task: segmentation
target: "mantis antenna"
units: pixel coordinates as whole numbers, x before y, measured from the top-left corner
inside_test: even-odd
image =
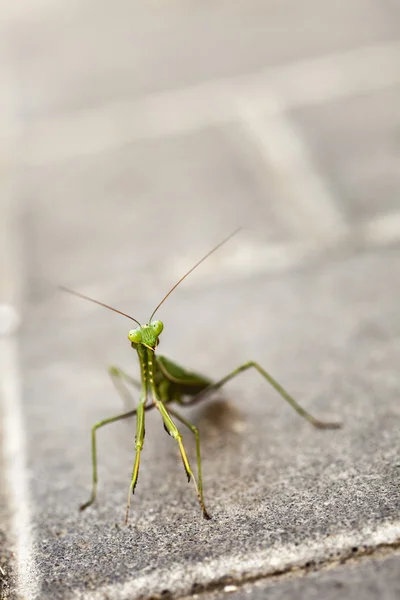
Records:
[[[100,301],[96,300],[78,292],[72,290],[63,286],[57,286],[62,290],[70,294],[89,301],[104,307],[112,311],[128,318],[135,322],[141,327],[140,322],[131,316]]]
[[[170,295],[182,282],[189,275],[202,263],[210,256],[239,232],[243,228],[238,228],[214,247],[183,275],[171,289],[167,293],[156,307],[149,320],[150,324],[156,312]],[[140,322],[131,316],[105,303],[101,302],[83,294],[70,289],[64,286],[57,286],[62,290],[72,295],[86,300],[106,308],[131,320],[138,324],[140,328],[141,326]]]
[[[159,303],[154,310],[149,320],[150,324],[156,312],[170,295],[182,282],[189,275],[202,263],[211,255],[238,233],[242,228],[238,228],[228,236],[225,238],[213,248],[181,277],[177,282],[168,292]]]

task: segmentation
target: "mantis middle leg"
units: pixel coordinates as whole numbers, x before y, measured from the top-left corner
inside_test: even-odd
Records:
[[[89,500],[80,506],[81,512],[91,505],[95,501],[97,492],[98,475],[97,464],[97,447],[96,434],[98,429],[108,424],[121,420],[132,417],[136,414],[137,410],[131,410],[131,411],[109,418],[102,420],[98,422],[92,427],[91,438],[92,460],[92,492]]]

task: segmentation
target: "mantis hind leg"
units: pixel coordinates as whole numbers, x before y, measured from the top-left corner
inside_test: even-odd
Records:
[[[103,420],[98,422],[92,427],[91,436],[92,462],[92,492],[89,500],[80,506],[80,510],[83,511],[88,507],[93,504],[96,498],[97,490],[98,477],[97,462],[97,443],[96,438],[97,430],[102,427],[108,424],[131,417],[136,414],[136,410],[131,410],[131,411],[109,418]]]
[[[229,381],[243,372],[251,368],[256,369],[270,384],[289,404],[300,416],[304,418],[312,425],[317,428],[326,429],[335,429],[341,427],[340,423],[322,421],[317,419],[302,407],[276,380],[256,362],[252,361],[248,361],[237,368],[220,380],[212,384],[189,401],[184,404],[188,405],[195,404],[204,398],[204,396],[219,389]]]
[[[187,428],[191,430],[195,437],[196,443],[196,450],[198,473],[198,491],[201,500],[201,504],[204,506],[203,486],[202,481],[202,469],[201,462],[200,443],[200,439],[199,432],[196,426],[183,417],[173,409],[169,408],[169,413],[173,416],[186,426]]]
[[[167,431],[178,443],[183,463],[188,479],[188,481],[193,480],[199,502],[204,518],[209,519],[211,518],[208,513],[205,506],[202,492],[201,471],[201,461],[200,464],[200,469],[199,473],[200,475],[199,486],[190,466],[183,443],[181,434],[172,419],[164,404],[161,400],[154,399],[154,404],[161,414],[164,424],[164,426]],[[175,413],[175,411],[171,411],[175,417],[191,429],[196,436],[197,446],[199,450],[198,433],[196,435],[194,426]],[[200,454],[198,452],[198,465],[199,463],[199,458]]]

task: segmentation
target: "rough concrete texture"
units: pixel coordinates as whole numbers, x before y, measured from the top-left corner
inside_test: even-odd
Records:
[[[13,160],[0,166],[6,174],[1,204],[1,343],[0,368],[4,488],[4,548],[12,563],[1,576],[15,572],[14,593],[23,598],[127,598],[220,594],[236,587],[238,596],[335,597],[339,580],[349,597],[361,588],[367,597],[397,597],[400,529],[399,401],[400,315],[396,288],[400,272],[400,226],[398,148],[400,82],[397,7],[389,1],[328,2],[221,2],[205,5],[176,1],[164,7],[154,2],[114,3],[72,2],[67,5],[37,0],[37,11],[14,9],[0,27],[6,34],[6,102],[1,104],[2,129]],[[212,521],[202,520],[193,486],[187,484],[175,442],[165,434],[158,414],[148,412],[141,468],[128,526],[122,525],[134,454],[135,421],[116,423],[99,431],[99,488],[97,504],[81,514],[77,508],[90,494],[90,426],[124,409],[105,371],[111,363],[137,374],[136,358],[126,337],[131,321],[61,292],[55,286],[64,284],[145,320],[173,283],[207,251],[240,224],[246,228],[207,261],[167,301],[157,315],[165,322],[159,352],[217,379],[248,359],[258,360],[315,417],[343,422],[341,430],[317,431],[299,417],[254,370],[242,375],[211,399],[185,413],[201,432],[205,496]],[[368,553],[377,558],[340,568],[337,563]],[[182,429],[191,462],[195,465],[195,448],[191,433]]]

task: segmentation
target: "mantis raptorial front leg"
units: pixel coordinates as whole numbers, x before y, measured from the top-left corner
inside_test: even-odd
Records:
[[[134,493],[137,482],[140,462],[140,456],[144,441],[145,431],[145,399],[142,398],[139,403],[137,410],[137,419],[136,430],[135,449],[136,451],[134,464],[132,472],[131,481],[129,488],[126,510],[125,523],[126,525],[128,523],[131,497]]]
[[[200,455],[200,439],[199,432],[196,426],[183,417],[177,412],[169,407],[169,411],[171,415],[172,415],[181,422],[189,429],[191,430],[195,437],[196,443],[196,451],[198,471],[198,492],[201,499],[201,503],[204,507],[203,487],[202,480],[201,453]]]
[[[153,401],[156,407],[159,411],[162,417],[164,424],[166,430],[178,443],[184,467],[189,481],[192,479],[195,487],[200,506],[202,510],[204,518],[209,519],[211,518],[206,509],[204,502],[202,490],[202,482],[200,485],[201,477],[201,462],[199,474],[200,472],[199,486],[191,469],[182,440],[182,437],[178,429],[172,420],[169,413],[161,400],[155,399]],[[193,426],[189,422],[185,422],[182,418],[175,413],[176,418],[180,420],[193,431]],[[199,463],[199,453],[198,455],[198,465]],[[198,432],[197,437],[198,439]]]
[[[143,447],[145,432],[145,410],[151,407],[145,405],[144,399],[142,398],[137,408],[131,412],[137,415],[136,427],[135,448],[136,452],[135,457],[128,494],[125,519],[125,524],[128,523],[131,498],[134,492],[137,483],[139,470],[141,451]],[[125,404],[129,407],[132,403],[132,397],[127,389],[126,384],[141,389],[141,383],[119,368],[112,365],[109,369],[109,374],[118,392]]]
[[[341,427],[340,423],[320,421],[303,408],[275,379],[256,362],[252,361],[248,361],[240,366],[218,381],[213,383],[190,400],[184,403],[187,405],[192,405],[202,400],[204,396],[217,390],[223,386],[230,380],[237,376],[241,373],[251,368],[256,369],[272,386],[290,405],[298,414],[304,418],[316,428],[327,429],[335,429]]]
[[[91,438],[92,456],[92,492],[90,497],[88,501],[80,506],[80,510],[82,511],[91,505],[95,501],[96,497],[98,479],[97,464],[97,449],[96,434],[98,429],[108,424],[116,422],[133,416],[136,414],[136,410],[131,410],[131,411],[109,418],[102,420],[95,424],[92,428]]]

